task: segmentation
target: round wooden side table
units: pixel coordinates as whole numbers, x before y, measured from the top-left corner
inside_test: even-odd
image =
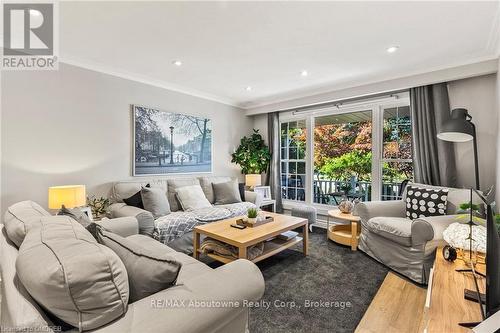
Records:
[[[351,246],[351,250],[356,251],[361,230],[360,225],[360,216],[355,216],[350,213],[343,213],[338,209],[333,209],[328,211],[327,232],[328,238],[333,241],[340,244],[344,245]],[[330,226],[330,217],[348,222],[350,224],[344,224],[334,225]]]

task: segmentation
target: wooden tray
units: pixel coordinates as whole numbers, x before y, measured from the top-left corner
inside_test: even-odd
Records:
[[[242,219],[237,219],[236,222],[239,225],[243,225],[250,228],[255,227],[275,221],[273,220],[275,219],[271,216],[266,216],[264,220],[259,221],[255,222],[257,223],[251,224],[247,222]]]

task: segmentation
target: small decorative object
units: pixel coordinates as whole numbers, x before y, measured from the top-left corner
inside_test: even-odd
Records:
[[[257,186],[255,187],[254,188],[254,192],[259,193],[262,195],[263,199],[271,199],[271,190],[270,186]]]
[[[212,172],[212,121],[208,118],[173,112],[163,111],[159,109],[136,105],[132,105],[134,138],[133,153],[133,176],[156,175],[161,175],[177,173],[197,173]]]
[[[342,198],[341,202],[339,203],[338,207],[341,212],[346,214],[351,213],[354,207],[354,203],[349,200],[348,200],[347,196],[344,195]]]
[[[449,225],[447,229],[443,233],[443,239],[451,246],[457,250],[457,256],[467,264],[472,265],[476,263],[481,259],[477,252],[486,253],[486,227],[479,225],[468,226],[470,225],[456,222]]]
[[[444,246],[442,252],[444,259],[450,262],[452,262],[457,259],[457,250],[453,247],[449,245],[445,245],[447,246]]]
[[[99,219],[106,215],[107,213],[107,209],[108,209],[110,205],[110,201],[108,198],[102,197],[96,198],[98,197],[92,196],[91,197],[87,197],[87,204],[91,209],[92,214],[95,219]]]
[[[233,154],[231,162],[238,164],[241,168],[243,174],[250,176],[251,177],[246,177],[246,186],[260,186],[260,175],[267,170],[271,156],[271,154],[268,148],[258,130],[254,129],[254,133],[249,137],[246,136],[241,139],[239,146]]]
[[[258,212],[256,208],[249,208],[247,211],[247,222],[251,224],[255,224],[257,222],[257,218]]]

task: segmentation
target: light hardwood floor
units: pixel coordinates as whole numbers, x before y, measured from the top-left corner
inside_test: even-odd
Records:
[[[383,283],[355,331],[357,333],[376,333],[380,332],[389,333],[404,333],[423,332],[424,326],[424,306],[426,295],[426,289],[413,284],[389,271]]]

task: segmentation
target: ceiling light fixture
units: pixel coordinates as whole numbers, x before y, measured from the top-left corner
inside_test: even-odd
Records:
[[[245,91],[251,91],[252,89],[252,87],[251,86],[247,86],[245,89],[247,90]]]
[[[302,70],[301,72],[301,76],[305,77],[308,76],[308,71],[306,70]]]
[[[399,48],[398,46],[392,46],[390,47],[389,47],[385,50],[389,53],[393,53],[396,52]]]
[[[29,12],[31,16],[35,16],[36,17],[41,16],[41,15],[40,11],[31,9],[30,8]]]
[[[174,65],[180,67],[182,64],[183,63],[179,60],[175,60],[171,63]]]

